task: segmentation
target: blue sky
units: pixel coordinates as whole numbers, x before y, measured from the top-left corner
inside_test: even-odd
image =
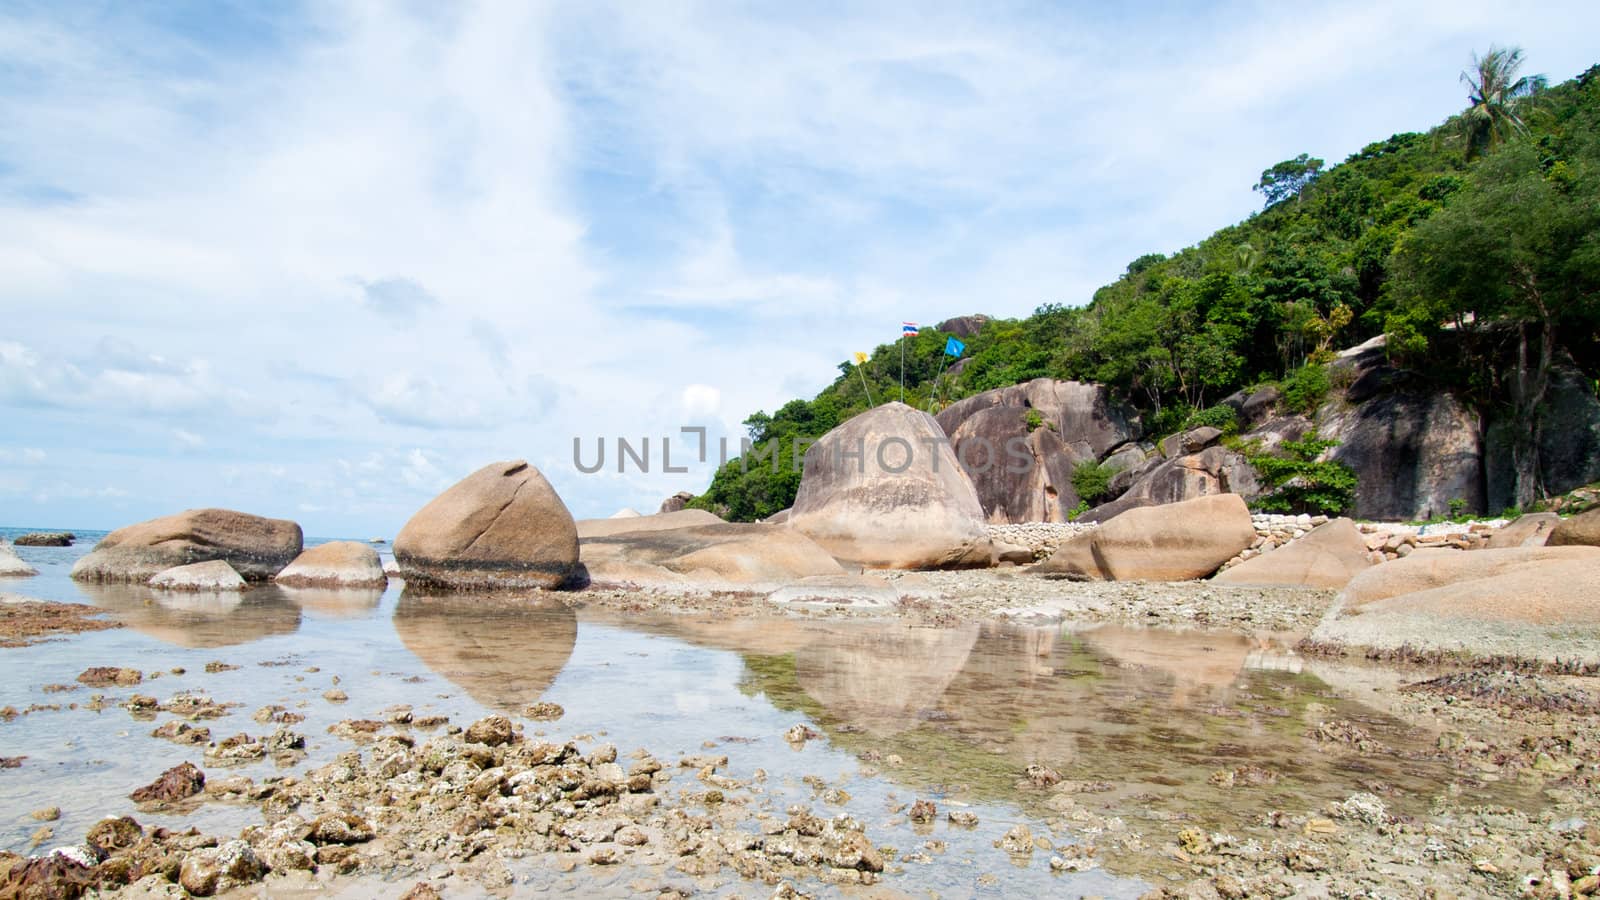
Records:
[[[894,340],[899,324],[973,312],[1019,317],[1043,302],[1081,303],[1140,253],[1180,249],[1259,206],[1250,188],[1266,165],[1305,151],[1335,162],[1372,140],[1433,125],[1464,105],[1457,72],[1492,41],[1523,46],[1531,69],[1562,81],[1595,63],[1600,16],[1591,4],[1366,3],[1304,5],[532,3],[98,4],[0,3],[0,524],[107,528],[192,506],[217,505],[296,519],[313,535],[389,536],[436,491],[490,460],[523,457],[542,468],[578,517],[654,508],[667,493],[704,488],[709,471],[579,474],[572,462],[572,439],[662,437],[690,424],[737,437],[744,416],[820,389],[852,351]]]

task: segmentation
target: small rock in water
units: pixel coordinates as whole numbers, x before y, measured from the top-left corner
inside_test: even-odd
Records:
[[[425,882],[417,882],[405,894],[401,895],[400,900],[440,900],[440,895],[437,890]]]
[[[470,743],[480,743],[489,746],[496,746],[511,742],[515,736],[511,721],[503,715],[490,715],[473,723],[465,730],[464,739]]]
[[[183,799],[194,796],[203,790],[205,783],[205,774],[191,763],[185,762],[165,771],[153,782],[132,792],[129,797],[136,803],[164,803]]]
[[[797,723],[784,733],[784,740],[791,744],[801,744],[821,736],[818,732],[803,723]]]
[[[1033,835],[1026,824],[1018,824],[1008,831],[1002,838],[995,842],[995,846],[1012,855],[1018,855],[1031,854],[1035,848]]]
[[[957,826],[970,828],[978,825],[979,819],[977,815],[969,811],[961,810],[954,810],[949,813],[947,817],[950,823]]]
[[[909,813],[910,820],[915,823],[931,823],[936,818],[937,810],[935,805],[931,800],[919,799],[914,802]]]
[[[538,721],[549,721],[561,718],[564,714],[564,709],[561,705],[550,702],[538,702],[525,706],[522,711],[522,717]]]
[[[334,688],[326,691],[322,695],[324,699],[330,702],[344,702],[348,700],[348,695],[341,689]]]
[[[93,687],[132,686],[140,684],[144,677],[140,670],[120,667],[91,667],[77,677],[78,682]]]
[[[230,664],[219,660],[213,660],[205,664],[204,671],[213,674],[227,671],[238,670],[239,666]]]
[[[55,806],[50,806],[32,811],[30,815],[34,820],[41,821],[54,821],[60,818],[61,812],[60,808]]]

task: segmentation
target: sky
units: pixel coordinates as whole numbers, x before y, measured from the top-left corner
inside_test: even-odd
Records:
[[[737,444],[745,416],[821,390],[853,352],[895,340],[901,324],[977,312],[1016,318],[1044,303],[1082,304],[1140,254],[1184,248],[1260,207],[1250,188],[1268,165],[1306,151],[1334,163],[1376,139],[1431,127],[1465,106],[1457,73],[1493,42],[1523,46],[1530,70],[1560,82],[1599,62],[1600,8],[1590,3],[1359,2],[1346,4],[718,3],[107,3],[2,1],[0,5],[0,525],[106,529],[191,507],[220,506],[299,521],[310,536],[388,537],[437,492],[490,461],[524,458],[543,470],[577,518],[653,510],[667,494],[705,489],[721,435]],[[651,471],[616,471],[616,438],[650,439]],[[712,458],[701,465],[685,426],[708,429]],[[607,468],[587,475],[574,464],[575,439],[588,466],[604,440]],[[672,436],[672,465],[688,472],[662,471],[661,439]]]

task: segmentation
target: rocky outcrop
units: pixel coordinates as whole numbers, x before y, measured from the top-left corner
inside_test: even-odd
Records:
[[[1545,546],[1553,529],[1562,521],[1559,516],[1553,513],[1534,513],[1522,516],[1498,530],[1488,538],[1487,549],[1496,549]]]
[[[0,577],[26,577],[38,575],[37,570],[17,556],[10,546],[5,544],[0,544]]]
[[[1131,484],[1114,500],[1091,509],[1075,520],[1084,523],[1106,522],[1133,509],[1176,503],[1223,494],[1235,494],[1248,503],[1261,493],[1254,468],[1239,453],[1220,446],[1212,446],[1196,453],[1163,460],[1155,459],[1132,471]],[[1113,477],[1113,488],[1118,487],[1118,477]]]
[[[214,560],[224,561],[246,581],[264,581],[277,573],[301,552],[303,538],[300,526],[292,521],[266,518],[224,509],[195,509],[122,528],[110,533],[73,566],[71,576],[79,581],[144,583],[157,573],[170,568]]]
[[[76,539],[75,533],[67,532],[32,532],[15,537],[13,543],[18,546],[35,546],[64,547],[71,546]]]
[[[578,563],[578,535],[570,512],[543,475],[523,460],[491,463],[451,487],[414,514],[394,541],[394,554],[408,585],[452,589],[555,588],[571,577]]]
[[[1600,547],[1600,507],[1588,511],[1574,516],[1561,522],[1553,528],[1547,541],[1549,546],[1581,546]]]
[[[1132,509],[1091,530],[1065,541],[1053,555],[1029,571],[1092,580],[1130,580],[1181,581],[1209,576],[1231,558],[1250,546],[1257,536],[1246,503],[1236,494],[1218,494],[1157,508]]]
[[[1222,430],[1208,425],[1172,435],[1162,440],[1159,444],[1162,455],[1168,458],[1197,453],[1216,444],[1222,437]]]
[[[386,585],[387,579],[378,552],[368,545],[350,541],[336,541],[314,547],[303,552],[273,579],[276,583],[290,587],[373,587]]]
[[[989,316],[981,314],[973,314],[950,318],[935,326],[935,330],[942,333],[951,334],[961,338],[966,338],[977,334],[990,320]]]
[[[1351,467],[1359,479],[1353,516],[1366,519],[1424,520],[1452,513],[1451,501],[1461,500],[1467,512],[1483,512],[1485,505],[1483,485],[1483,454],[1478,415],[1450,393],[1406,390],[1374,396],[1352,407],[1338,402],[1326,404],[1318,416],[1319,436],[1337,442],[1330,458]]]
[[[228,563],[220,560],[204,562],[175,567],[161,571],[150,578],[149,583],[150,587],[163,590],[207,592],[240,591],[246,589],[246,582]]]
[[[1283,585],[1340,590],[1353,577],[1372,565],[1366,540],[1350,518],[1338,518],[1327,522],[1279,549],[1254,557],[1215,576],[1212,580],[1219,583],[1262,585]]]
[[[1079,499],[1070,479],[1076,464],[1096,461],[1138,436],[1138,419],[1130,410],[1112,401],[1104,386],[1038,378],[1024,384],[989,391],[961,400],[940,412],[937,420],[973,483],[988,522],[1064,521]]]
[[[992,550],[977,496],[933,416],[895,401],[861,413],[823,436],[805,452],[802,480],[786,526],[809,536],[835,557],[863,566],[906,569],[987,566],[992,562]]]
[[[1452,549],[1425,549],[1369,569],[1351,580],[1341,596],[1342,605],[1351,611],[1374,602],[1406,594],[1417,593],[1521,571],[1546,562],[1586,562],[1600,565],[1600,547],[1542,547],[1512,548],[1463,552]],[[1518,602],[1514,592],[1501,599],[1510,607]]]
[[[687,491],[680,491],[666,498],[660,506],[657,513],[670,513],[684,509],[689,501],[693,500],[695,495]]]
[[[845,571],[825,549],[800,532],[775,524],[719,523],[617,533],[584,538],[582,545],[583,564],[592,583],[606,585],[729,587],[770,590],[811,576],[842,575]]]
[[[1481,657],[1511,657],[1552,662],[1594,664],[1600,661],[1600,547],[1545,547],[1475,551],[1420,551],[1408,557],[1378,566],[1355,578],[1312,635],[1313,641],[1371,649],[1460,652]]]
[[[674,512],[620,519],[616,518],[579,520],[575,525],[580,540],[632,532],[666,530],[691,526],[725,524],[724,520],[709,511],[697,509],[683,509]]]

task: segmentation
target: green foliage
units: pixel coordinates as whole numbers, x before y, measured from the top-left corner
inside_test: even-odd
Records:
[[[1084,514],[1094,507],[1086,500],[1080,499],[1078,503],[1068,512],[1067,517],[1068,521],[1075,521]]]
[[[1097,382],[1139,410],[1147,436],[1177,433],[1232,391],[1270,382],[1283,384],[1289,410],[1311,413],[1335,387],[1339,372],[1325,367],[1333,351],[1387,333],[1390,359],[1437,386],[1454,390],[1487,415],[1516,418],[1539,383],[1541,350],[1548,343],[1593,380],[1600,366],[1600,66],[1567,83],[1518,95],[1513,53],[1493,51],[1486,94],[1481,64],[1472,80],[1472,102],[1500,97],[1481,112],[1500,123],[1478,133],[1469,159],[1460,146],[1466,112],[1425,133],[1406,132],[1369,144],[1331,169],[1306,156],[1268,169],[1259,188],[1281,201],[1174,254],[1143,254],[1081,307],[1075,296],[1042,303],[1026,318],[991,321],[969,338],[962,368],[952,374],[943,350],[946,336],[933,329],[877,347],[859,371],[848,363],[818,396],[747,420],[752,438],[812,438],[868,407],[867,391],[879,402],[900,398],[900,353],[905,350],[905,402],[935,412],[962,397],[1043,377]],[[767,464],[719,471],[704,501],[736,519],[774,512],[791,502],[798,475],[780,475]],[[1517,364],[1519,343],[1526,346],[1526,364]]]
[[[1216,427],[1226,435],[1234,435],[1239,431],[1240,425],[1237,409],[1225,404],[1219,404],[1190,414],[1183,424],[1184,430],[1202,427]]]
[[[1071,475],[1071,479],[1074,490],[1083,501],[1094,503],[1107,496],[1111,478],[1116,474],[1116,470],[1092,460],[1083,460],[1076,464]]]
[[[1264,194],[1268,207],[1292,196],[1300,198],[1306,188],[1319,177],[1324,160],[1311,157],[1303,152],[1294,159],[1283,161],[1262,172],[1261,179],[1252,189]]]
[[[1284,441],[1280,446],[1281,454],[1247,454],[1247,460],[1256,470],[1268,492],[1257,501],[1258,508],[1268,512],[1340,514],[1353,505],[1357,483],[1356,474],[1346,465],[1332,461],[1317,461],[1320,455],[1336,443],[1312,437],[1301,441]]]
[[[1027,432],[1031,433],[1044,425],[1044,421],[1040,413],[1035,409],[1029,409],[1026,414],[1025,421]]]
[[[1282,386],[1283,395],[1282,406],[1288,411],[1305,415],[1313,414],[1326,398],[1331,388],[1330,376],[1326,366],[1313,364],[1304,366],[1296,370],[1285,379]]]

